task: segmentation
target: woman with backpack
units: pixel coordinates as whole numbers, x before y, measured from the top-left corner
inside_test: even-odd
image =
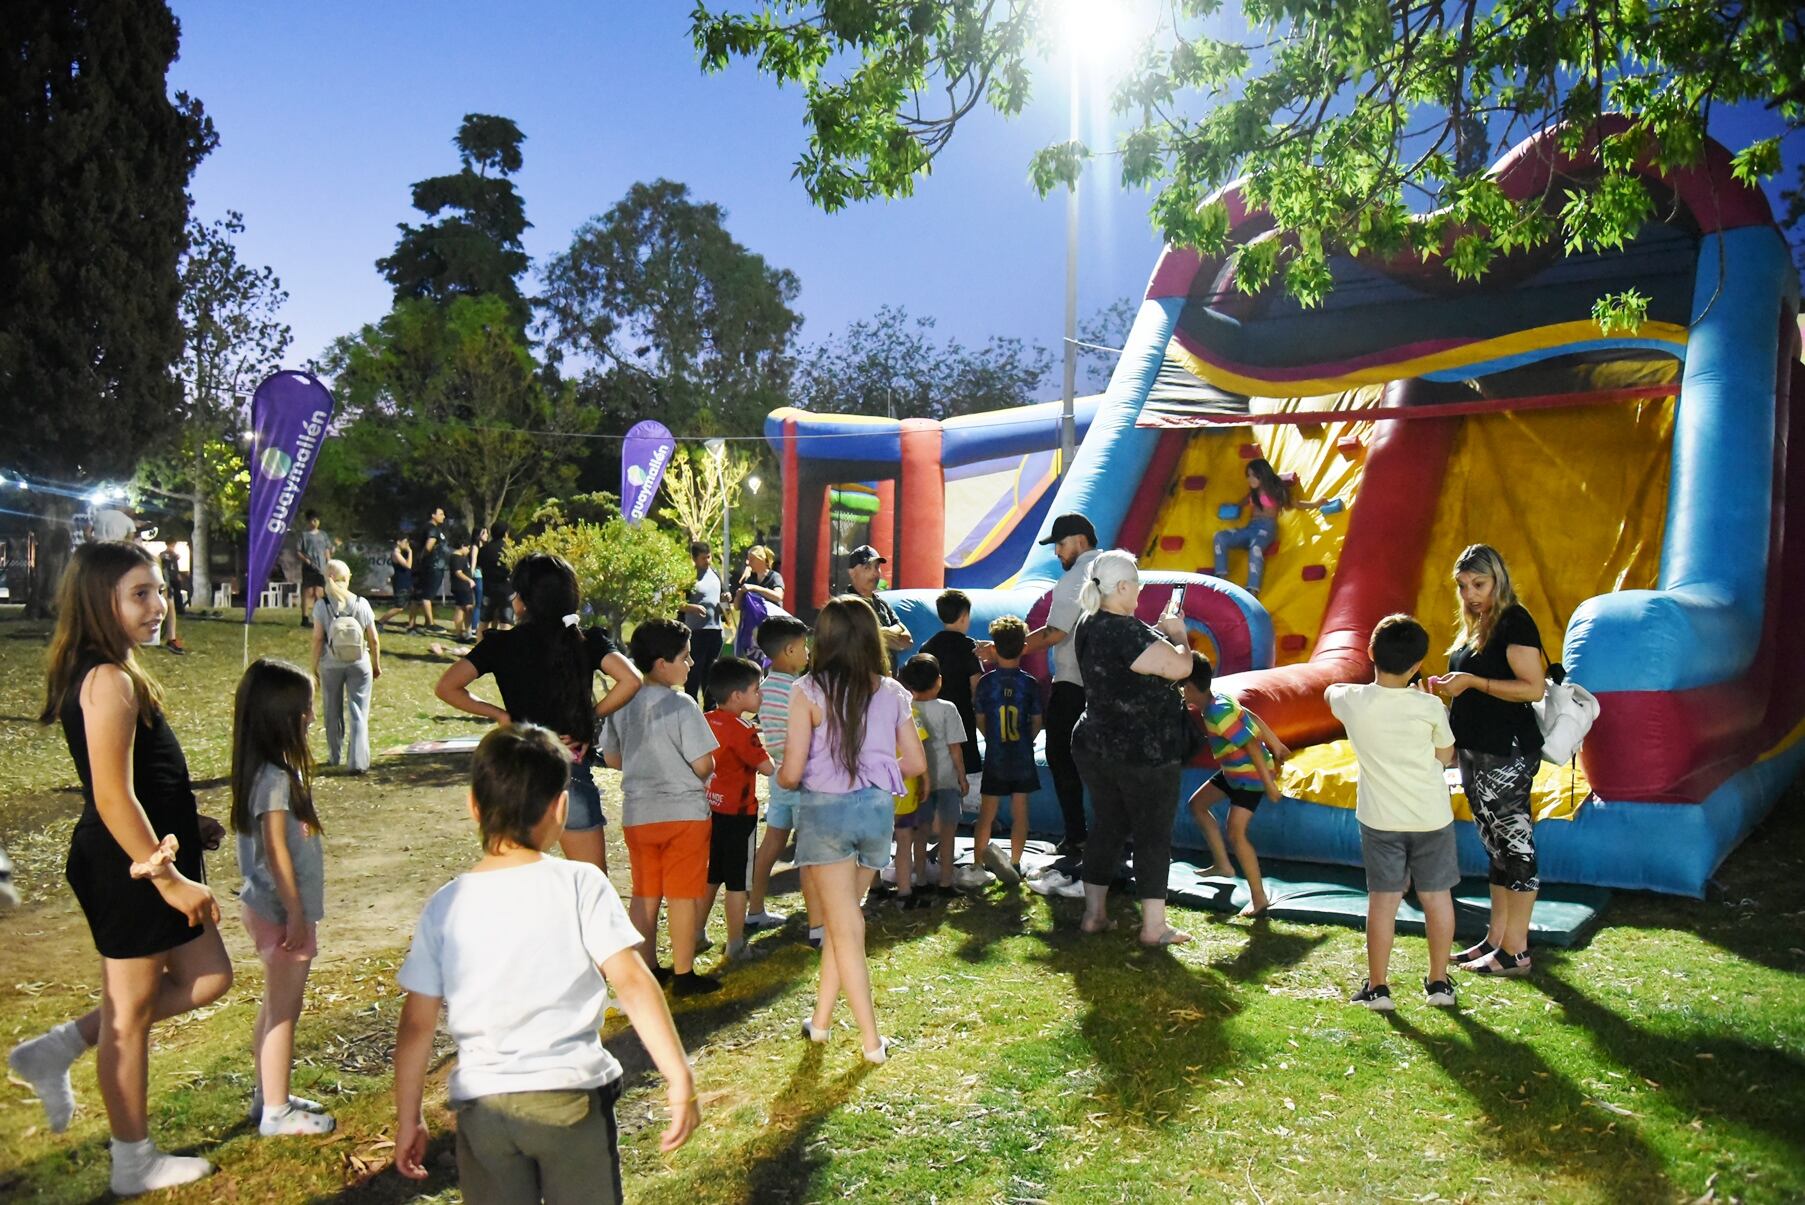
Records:
[[[364,774],[370,766],[368,723],[373,681],[381,676],[379,637],[370,603],[350,591],[350,569],[344,561],[333,559],[326,566],[324,595],[316,602],[312,618],[312,663],[314,675],[322,688],[325,724],[329,749],[328,766],[341,765],[341,751],[352,774]],[[345,711],[349,712],[349,749],[345,749]]]

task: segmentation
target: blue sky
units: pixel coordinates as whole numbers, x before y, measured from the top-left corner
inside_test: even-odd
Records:
[[[451,138],[466,111],[514,118],[528,136],[520,185],[532,223],[526,247],[537,261],[564,248],[577,224],[606,210],[633,182],[662,176],[689,184],[695,197],[723,205],[737,240],[800,277],[804,341],[821,339],[888,302],[939,319],[941,332],[976,343],[991,335],[1020,336],[1056,349],[1063,319],[1064,195],[1040,199],[1025,179],[1032,151],[1067,136],[1063,71],[1045,72],[1037,101],[1014,122],[981,109],[958,133],[911,200],[862,204],[829,216],[813,208],[790,170],[804,143],[801,99],[739,64],[720,77],[701,74],[688,38],[688,0],[559,0],[519,5],[443,0],[431,5],[354,4],[328,0],[299,4],[172,0],[184,31],[170,86],[200,96],[219,130],[221,143],[192,182],[197,215],[209,220],[234,207],[246,216],[241,257],[274,268],[292,297],[284,315],[295,331],[294,362],[317,355],[332,338],[386,313],[390,295],[373,262],[393,249],[396,222],[415,220],[408,193],[412,181],[456,169]],[[1107,164],[1087,175],[1081,226],[1081,314],[1143,288],[1160,246],[1146,219],[1147,196],[1120,190]],[[1759,113],[1726,115],[1717,132],[1734,148],[1770,121]]]

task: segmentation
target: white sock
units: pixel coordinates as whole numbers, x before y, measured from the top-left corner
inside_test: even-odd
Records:
[[[111,1143],[111,1189],[116,1195],[129,1196],[188,1183],[202,1178],[215,1170],[206,1159],[174,1156],[162,1152],[148,1139],[131,1143],[115,1139]]]
[[[45,1111],[48,1125],[52,1132],[62,1133],[69,1126],[75,1107],[75,1099],[69,1075],[69,1066],[88,1046],[72,1020],[59,1025],[43,1035],[20,1044],[11,1052],[8,1062],[13,1071],[32,1086]]]

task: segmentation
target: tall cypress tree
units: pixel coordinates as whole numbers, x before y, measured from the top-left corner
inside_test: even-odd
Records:
[[[6,468],[69,481],[124,477],[143,448],[180,422],[184,395],[174,369],[182,348],[178,262],[185,245],[188,179],[217,138],[197,99],[167,90],[167,72],[178,51],[180,26],[164,0],[67,0],[56,4],[9,4],[0,77],[0,146],[6,146],[7,167],[0,175],[0,430],[5,432],[0,461]],[[52,585],[67,535],[46,540],[45,576]],[[65,519],[74,508],[65,502],[48,520]]]

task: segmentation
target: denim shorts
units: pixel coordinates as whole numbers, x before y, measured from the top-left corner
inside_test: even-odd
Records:
[[[596,830],[605,826],[606,821],[603,813],[599,788],[594,779],[594,760],[587,754],[582,758],[572,762],[567,788],[568,792],[567,817],[565,827],[567,831],[576,832]]]
[[[931,793],[931,806],[936,824],[952,824],[956,826],[961,819],[964,796],[955,788],[938,788]]]
[[[878,870],[888,865],[895,819],[893,797],[885,788],[872,787],[841,794],[804,790],[795,808],[796,866],[828,865],[854,857],[863,868]]]
[[[770,785],[766,811],[765,822],[768,828],[788,830],[795,828],[794,817],[795,809],[803,794],[801,790],[782,787],[774,781]]]

